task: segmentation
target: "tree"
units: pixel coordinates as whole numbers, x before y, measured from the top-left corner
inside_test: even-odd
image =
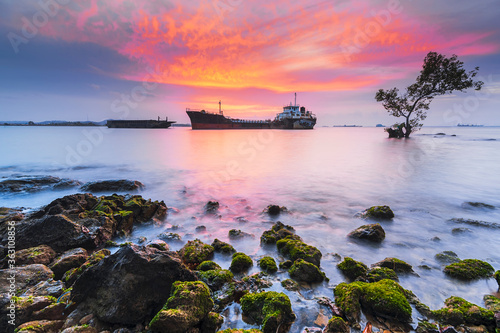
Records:
[[[473,79],[477,74],[479,67],[474,67],[476,68],[468,73],[463,67],[463,62],[458,60],[457,55],[453,55],[449,58],[435,52],[429,52],[426,56],[424,60],[423,68],[416,80],[416,82],[407,87],[405,93],[399,93],[398,88],[393,88],[389,90],[380,89],[375,95],[375,99],[383,104],[384,108],[394,117],[405,117],[405,122],[400,124],[396,124],[391,128],[387,129],[390,137],[403,137],[408,138],[412,132],[417,131],[422,126],[422,122],[427,116],[426,110],[429,110],[429,105],[436,96],[450,94],[454,91],[464,91],[472,87],[479,91],[484,83],[481,81],[474,81]]]

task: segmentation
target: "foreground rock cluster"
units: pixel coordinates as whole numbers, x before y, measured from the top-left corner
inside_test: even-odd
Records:
[[[225,322],[221,312],[232,302],[239,302],[244,320],[260,328],[251,330],[227,329],[224,333],[236,332],[265,333],[288,332],[296,317],[293,304],[286,293],[266,290],[273,285],[272,279],[277,273],[287,277],[280,284],[298,298],[301,290],[329,280],[321,265],[323,255],[318,248],[304,242],[291,226],[277,222],[260,236],[261,246],[275,250],[283,260],[279,262],[269,256],[254,258],[217,239],[208,245],[197,239],[188,242],[178,251],[170,251],[167,242],[156,240],[145,245],[125,243],[113,254],[106,248],[116,236],[129,234],[137,224],[155,222],[160,224],[168,212],[165,203],[145,199],[137,195],[115,195],[97,197],[91,194],[75,194],[55,200],[44,208],[26,217],[19,210],[0,208],[0,233],[2,248],[0,278],[0,331],[35,332],[117,332],[216,333]],[[417,332],[435,333],[448,325],[461,332],[495,332],[500,326],[500,300],[493,295],[485,295],[485,308],[453,296],[447,299],[442,309],[431,310],[412,293],[398,284],[400,274],[415,274],[411,265],[392,256],[369,266],[347,256],[336,265],[345,277],[345,281],[338,281],[332,295],[321,300],[333,313],[326,323],[309,331],[329,333],[360,329],[361,314],[409,331],[414,317],[413,310],[419,311]],[[500,272],[486,262],[470,259],[461,260],[451,252],[436,255],[447,264],[443,271],[451,278],[466,280],[494,277],[500,285]],[[346,236],[369,242],[383,242],[386,233],[379,223],[362,226]],[[381,221],[394,218],[394,214],[388,206],[373,206],[359,217]],[[16,229],[16,244],[15,265],[9,266],[9,227],[13,224]],[[272,204],[263,211],[273,219],[289,211],[284,207]],[[232,260],[229,269],[224,269],[213,260],[215,252]],[[232,228],[228,236],[232,241],[255,236]],[[207,214],[215,214],[220,204],[211,200],[204,208]],[[13,274],[16,280],[15,290],[11,288],[9,277]],[[178,241],[174,234],[164,235],[167,240]],[[259,273],[247,274],[251,267],[258,267]]]

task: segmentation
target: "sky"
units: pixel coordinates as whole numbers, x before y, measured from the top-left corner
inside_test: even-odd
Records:
[[[297,102],[317,114],[319,126],[354,124],[370,126],[380,123],[391,126],[395,121],[374,98],[377,89],[397,87],[402,90],[418,76],[426,54],[431,51],[449,56],[456,54],[468,70],[480,66],[479,75],[485,84],[481,92],[456,93],[434,99],[424,124],[455,126],[458,122],[500,126],[500,7],[497,0],[469,1],[392,0],[314,1],[274,0],[185,0],[181,1],[155,0],[0,0],[0,121],[92,120],[117,119],[155,119],[159,116],[182,123],[189,123],[185,108],[216,110],[221,99],[225,114],[236,118],[271,119],[297,96]]]

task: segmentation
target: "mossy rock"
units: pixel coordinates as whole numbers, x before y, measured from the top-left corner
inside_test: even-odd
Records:
[[[273,205],[268,205],[264,211],[266,213],[270,215],[271,216],[276,216],[284,212],[286,212],[288,211],[286,207],[285,206]]]
[[[149,325],[151,330],[160,332],[183,333],[196,326],[201,325],[201,323],[207,316],[212,309],[214,304],[210,296],[210,290],[204,283],[199,281],[189,282],[184,282],[176,281],[172,286],[172,291],[171,296],[167,301],[163,308],[156,315],[151,321]]]
[[[215,201],[209,201],[205,206],[205,211],[208,213],[215,213],[219,208],[219,202]]]
[[[460,259],[456,253],[452,251],[444,251],[435,255],[435,259],[440,262],[442,263],[446,263],[447,264],[460,262]]]
[[[262,325],[262,333],[273,333],[277,332],[279,327],[283,332],[287,332],[286,327],[290,325],[295,319],[294,313],[292,311],[290,299],[285,294],[272,291],[271,292],[251,293],[244,295],[240,300],[242,311],[244,315],[253,319],[257,324]]]
[[[301,240],[301,238],[297,235],[295,235],[295,231],[293,227],[284,224],[278,221],[278,222],[274,224],[270,230],[264,231],[260,239],[262,244],[275,244],[279,240],[283,239],[287,237],[294,239]]]
[[[38,246],[20,250],[15,253],[15,260],[17,265],[21,265],[40,264],[48,265],[56,256],[56,252],[50,247],[45,245]]]
[[[355,325],[359,322],[361,313],[361,308],[360,299],[362,295],[364,282],[354,282],[352,283],[341,283],[335,287],[334,292],[336,305],[340,308],[346,317],[351,326]]]
[[[33,321],[27,322],[18,326],[15,331],[17,333],[36,333],[55,332],[59,332],[64,324],[64,320],[37,320]]]
[[[299,284],[295,281],[291,279],[286,279],[280,282],[283,288],[290,291],[298,291],[300,288]]]
[[[395,271],[389,268],[385,267],[376,267],[369,269],[366,275],[367,281],[370,282],[377,282],[384,279],[390,279],[395,281],[399,281],[398,277]]]
[[[197,266],[196,269],[200,271],[218,270],[222,269],[221,268],[218,264],[213,261],[207,260],[209,261],[204,261]]]
[[[496,313],[500,312],[500,299],[492,295],[485,295],[483,298],[485,305],[485,306],[487,309]]]
[[[367,218],[379,219],[384,220],[392,219],[394,216],[394,214],[390,207],[386,205],[382,206],[373,206],[367,209],[363,212],[363,216]]]
[[[315,247],[307,244],[299,240],[286,237],[286,238],[279,240],[276,244],[279,252],[284,255],[288,257],[293,261],[295,261],[298,259],[302,259],[315,265],[319,267],[321,261],[322,255],[320,251]]]
[[[289,260],[286,260],[286,261],[279,263],[279,268],[283,270],[289,270],[292,265],[293,265],[293,261]]]
[[[223,242],[218,239],[215,239],[212,244],[211,246],[213,247],[215,252],[219,252],[225,254],[232,254],[236,252],[236,251],[233,246],[227,243]]]
[[[233,254],[231,263],[230,268],[231,271],[235,273],[241,273],[247,270],[251,267],[253,266],[253,260],[247,255],[241,252],[238,252]]]
[[[69,270],[63,275],[62,279],[65,283],[66,286],[71,286],[76,280],[80,276],[90,267],[94,266],[106,257],[112,253],[107,249],[102,249],[90,255],[86,261],[80,266],[78,268],[74,268]]]
[[[378,243],[382,242],[385,238],[385,231],[379,223],[374,223],[376,224],[363,225],[354,230],[348,234],[348,237],[357,239],[366,240],[373,242]]]
[[[495,206],[488,204],[480,202],[464,202],[462,205],[462,206],[467,208],[470,207],[478,208],[489,209],[491,210],[496,208]]]
[[[499,286],[499,290],[500,288],[500,270],[498,270],[494,273],[494,277],[496,281]]]
[[[178,233],[168,232],[164,232],[160,234],[159,233],[158,238],[161,240],[165,242],[176,243],[180,243],[182,242],[182,238]]]
[[[473,280],[483,278],[487,278],[491,276],[494,272],[494,268],[487,262],[476,259],[465,259],[457,263],[453,263],[449,265],[444,268],[444,273],[454,278],[462,280]]]
[[[270,273],[274,273],[277,272],[278,268],[276,263],[274,259],[272,257],[266,256],[259,260],[258,264],[264,272]]]
[[[389,318],[401,322],[411,322],[411,317],[412,309],[407,299],[406,300],[404,289],[396,282],[392,280],[386,279],[377,282],[365,284],[363,288],[363,294],[361,298],[361,302],[362,306],[371,312],[382,317]]]
[[[299,282],[305,282],[312,283],[321,282],[328,279],[324,273],[320,271],[318,267],[315,265],[302,259],[297,259],[294,263],[290,269],[289,272],[291,278]]]
[[[349,333],[350,329],[346,322],[340,317],[334,316],[328,322],[322,333]]]
[[[229,229],[228,235],[229,239],[234,240],[239,240],[245,238],[252,238],[256,237],[252,234],[247,233],[237,229],[231,229],[230,231]]]
[[[417,333],[438,333],[440,332],[438,326],[434,323],[433,323],[426,321],[422,321],[420,322],[419,322],[417,327],[416,330]]]
[[[198,239],[193,240],[188,242],[179,252],[182,261],[190,267],[195,267],[205,261],[209,260],[213,257],[214,249],[212,246],[204,243]]]
[[[349,257],[345,257],[343,261],[337,265],[337,266],[347,278],[353,281],[360,278],[364,281],[368,268],[364,263],[356,261]]]
[[[372,267],[384,267],[389,268],[393,270],[398,273],[413,273],[413,270],[412,265],[409,264],[404,261],[397,258],[392,257],[388,257],[372,265]]]
[[[213,290],[219,290],[225,283],[229,283],[233,280],[234,276],[232,272],[228,270],[220,269],[211,269],[213,270],[201,271],[197,271],[198,278],[209,286]]]
[[[242,278],[242,282],[248,286],[245,290],[249,290],[262,289],[269,288],[272,286],[272,282],[265,278],[267,274],[263,272],[259,272]]]
[[[224,318],[219,314],[215,312],[209,312],[205,318],[203,319],[201,327],[201,332],[206,333],[215,333],[222,325],[224,321]]]
[[[453,296],[446,299],[444,308],[433,311],[433,316],[441,323],[456,326],[463,324],[470,325],[484,325],[488,327],[494,327],[495,323],[494,312],[480,307],[459,297]]]

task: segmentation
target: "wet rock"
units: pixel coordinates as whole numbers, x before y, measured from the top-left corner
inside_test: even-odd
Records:
[[[495,206],[488,204],[487,204],[480,202],[464,202],[462,205],[462,207],[467,208],[477,208],[488,209],[490,210],[495,209]]]
[[[493,312],[480,307],[459,297],[453,296],[446,299],[444,308],[433,311],[433,315],[437,319],[439,323],[457,326],[462,324],[469,325],[484,325],[491,328],[495,327],[495,321]]]
[[[364,211],[361,215],[362,217],[375,219],[386,220],[392,219],[394,217],[394,213],[393,212],[389,206],[372,206]]]
[[[181,258],[184,263],[190,267],[195,267],[200,264],[204,261],[209,260],[213,257],[214,249],[212,246],[204,243],[198,239],[192,240],[194,241],[189,241],[179,252]]]
[[[465,259],[457,263],[453,263],[449,265],[444,268],[444,273],[454,278],[465,280],[473,280],[483,278],[487,278],[491,276],[494,272],[493,267],[487,262],[476,259]]]
[[[500,311],[500,299],[492,295],[485,295],[483,298],[485,305],[486,309],[487,309],[494,312],[495,313],[499,313]]]
[[[278,241],[276,244],[279,252],[293,261],[298,259],[302,259],[315,265],[319,267],[321,261],[322,255],[320,251],[315,247],[307,244],[299,240],[287,237]]]
[[[289,260],[286,260],[286,261],[279,263],[279,268],[283,270],[287,270],[288,271],[293,264],[293,261]]]
[[[288,211],[286,207],[284,206],[280,207],[279,205],[270,205],[263,211],[271,216],[276,216],[284,212],[286,212]]]
[[[89,326],[86,324],[84,325],[76,325],[65,329],[60,333],[97,333],[99,332],[96,328]],[[101,331],[103,332],[110,333],[109,331]]]
[[[409,303],[415,306],[416,310],[421,314],[427,318],[432,318],[433,316],[432,311],[428,306],[421,302],[417,296],[410,290],[404,290],[405,296]]]
[[[55,299],[48,297],[16,297],[7,301],[12,301],[15,309],[15,322],[17,326],[28,321],[35,320],[31,318],[33,313],[42,309],[54,303]],[[0,311],[2,317],[6,316],[9,311],[6,311],[5,307],[2,307]],[[2,323],[3,328],[7,328],[6,323]],[[12,306],[12,303],[9,302],[9,305]],[[4,332],[9,330],[5,329]]]
[[[15,275],[15,285],[16,291],[23,291],[34,286],[41,281],[44,281],[53,278],[53,272],[49,268],[42,264],[34,264],[26,266],[16,267],[10,269],[6,269],[0,270],[0,294],[7,293],[9,292],[11,277]]]
[[[235,229],[231,229],[230,231],[229,229],[228,235],[229,239],[234,240],[239,240],[245,238],[252,238],[256,237],[252,234],[244,232],[240,230]]]
[[[273,273],[277,272],[278,268],[276,264],[276,262],[272,257],[266,256],[259,260],[258,264],[261,268],[263,272],[270,273],[272,274]]]
[[[3,225],[3,222],[10,221],[19,221],[23,219],[24,218],[24,214],[22,213],[22,209],[16,208],[14,208],[0,207],[0,226]]]
[[[452,251],[444,251],[435,255],[435,259],[440,262],[449,264],[450,263],[456,263],[460,261],[460,259],[456,253]]]
[[[286,289],[290,291],[298,291],[300,288],[299,284],[295,281],[291,279],[286,279],[281,282],[281,285]]]
[[[359,278],[364,281],[368,268],[364,263],[356,261],[349,257],[345,257],[343,261],[337,265],[337,266],[347,278],[353,281]]]
[[[274,244],[278,241],[287,237],[292,239],[301,240],[301,238],[297,235],[295,235],[295,231],[293,227],[284,224],[278,221],[277,223],[273,225],[271,229],[264,231],[260,239],[262,244]]]
[[[106,257],[110,255],[110,251],[107,249],[102,249],[90,255],[84,263],[78,267],[73,268],[65,272],[62,278],[66,284],[66,285],[71,286],[76,280],[79,277],[89,268],[97,264]]]
[[[245,294],[241,299],[241,307],[244,315],[253,319],[257,324],[262,325],[262,333],[274,333],[278,332],[278,328],[282,332],[286,332],[291,324],[295,320],[295,316],[292,310],[290,300],[285,294],[272,291],[267,292]]]
[[[272,286],[272,282],[267,278],[268,276],[267,274],[263,272],[258,272],[260,273],[255,273],[248,276],[243,277],[241,281],[243,283],[238,286],[241,288],[243,284],[245,290],[246,290],[250,292],[254,292],[260,289],[270,288]]]
[[[49,280],[41,281],[34,286],[26,290],[21,296],[47,296],[58,297],[64,292],[65,286],[62,281],[55,281],[51,279],[47,279]]]
[[[210,261],[205,261],[200,264],[196,267],[197,270],[202,271],[215,270],[219,269],[220,270],[221,268],[216,262],[212,261],[208,260]]]
[[[349,333],[350,329],[346,322],[341,318],[340,317],[334,316],[328,322],[324,330],[323,329],[323,333]]]
[[[62,189],[74,187],[81,185],[81,183],[75,180],[67,179],[62,179],[57,177],[49,176],[17,176],[11,178],[0,181],[0,192],[35,192],[44,190],[57,189]]]
[[[161,240],[165,242],[178,243],[182,242],[182,239],[180,235],[176,233],[168,232],[169,233],[165,232],[160,234],[159,233],[158,238]]]
[[[354,282],[349,284],[345,283],[341,283],[336,286],[334,290],[335,300],[336,305],[341,309],[345,316],[351,326],[353,326],[359,323],[361,313],[361,309],[360,298],[363,292],[363,286],[362,282]]]
[[[398,277],[395,271],[392,269],[385,267],[374,267],[367,271],[366,278],[368,282],[377,282],[384,279],[390,279],[395,281],[399,281]]]
[[[205,212],[208,213],[214,213],[218,211],[220,204],[219,206],[219,202],[215,201],[209,201],[205,206]]]
[[[55,251],[47,245],[41,245],[34,247],[30,248],[21,250],[16,252],[15,257],[16,265],[42,264],[46,265],[50,263],[54,259],[56,255]]]
[[[97,264],[87,269],[74,284],[72,292],[72,300],[77,303],[81,303],[88,307],[90,311],[103,321],[110,323],[129,325],[135,324],[153,316],[166,302],[174,281],[196,281],[196,276],[182,264],[180,257],[174,252],[160,251],[154,248],[131,245],[120,248],[116,253],[105,258]]]
[[[256,329],[240,329],[236,328],[234,329],[228,329],[221,331],[217,332],[220,333],[264,333],[260,330]]]
[[[433,323],[426,321],[420,321],[417,326],[416,331],[418,333],[440,333],[440,331],[438,327],[435,323]]]
[[[448,221],[461,224],[465,224],[473,226],[489,228],[494,229],[500,229],[500,224],[498,223],[484,221],[468,219],[458,218],[453,218]],[[463,229],[465,229],[470,230],[466,228],[455,228],[458,230]]]
[[[231,263],[230,268],[231,271],[235,273],[241,273],[246,271],[251,267],[253,266],[253,260],[247,255],[241,252],[238,252],[233,254]]]
[[[64,320],[52,320],[54,321],[46,320],[40,320],[36,321],[32,321],[25,323],[21,325],[16,328],[16,333],[56,333],[60,332],[60,328],[64,325]]]
[[[54,303],[40,310],[33,312],[30,317],[31,320],[61,320],[65,318],[66,318],[67,314],[65,314],[66,304],[62,303]]]
[[[55,279],[60,280],[66,271],[70,270],[70,269],[79,267],[86,261],[88,257],[88,251],[82,248],[75,248],[65,252],[60,256],[55,259],[48,267],[53,271],[55,275]]]
[[[181,333],[188,332],[193,328],[201,326],[203,321],[209,321],[208,326],[213,328],[209,332],[214,332],[221,326],[222,322],[218,314],[213,313],[209,316],[214,304],[210,296],[210,289],[202,282],[197,281],[193,282],[175,282],[173,285],[172,294],[164,306],[150,322],[150,329],[156,332],[160,332]]]
[[[363,225],[348,234],[348,237],[367,240],[374,242],[382,242],[385,238],[385,231],[379,223],[374,224]]]
[[[500,289],[500,270],[499,270],[494,273],[494,277],[496,281],[499,286],[499,291]]]
[[[223,269],[217,268],[219,269],[214,269],[203,271],[198,271],[197,273],[198,279],[207,284],[210,289],[215,291],[221,289],[224,284],[229,283],[233,280],[234,276],[232,272],[228,270]]]
[[[388,257],[372,265],[372,267],[384,267],[389,268],[393,270],[398,273],[414,273],[412,266],[404,261],[397,258],[392,257]]]
[[[148,244],[147,243],[147,247],[150,247],[155,248],[161,251],[169,251],[169,246],[165,241],[159,240],[155,240]]]
[[[197,226],[195,229],[195,230],[197,233],[201,233],[206,231],[206,226],[200,225],[202,226]]]
[[[462,227],[458,228],[453,228],[451,231],[451,233],[455,235],[459,234],[472,233],[472,230],[468,228]]]
[[[131,192],[140,190],[144,189],[144,184],[138,181],[128,180],[121,179],[123,180],[110,180],[90,182],[83,185],[81,188],[82,191],[95,192],[93,193],[102,192]]]
[[[217,239],[215,239],[211,245],[214,249],[215,252],[217,252],[225,254],[232,254],[236,252],[236,251],[233,246],[227,243],[221,241]]]
[[[321,282],[324,280],[328,280],[323,272],[321,272],[317,266],[313,264],[302,259],[297,259],[294,263],[290,269],[289,272],[291,278],[299,282],[305,282],[312,283]]]

